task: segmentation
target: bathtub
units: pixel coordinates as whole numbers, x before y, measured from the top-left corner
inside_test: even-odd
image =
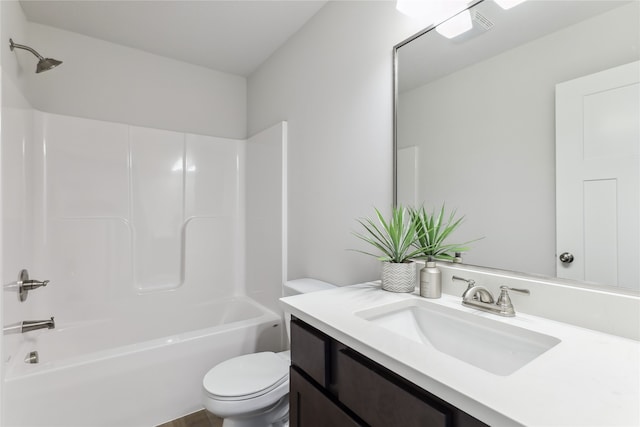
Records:
[[[146,314],[142,319],[133,312],[119,314],[117,319],[105,319],[75,324],[56,318],[56,329],[36,331],[24,334],[25,340],[17,354],[6,364],[4,389],[3,426],[12,426],[109,426],[154,426],[201,409],[201,381],[206,372],[216,364],[233,356],[258,351],[280,351],[283,333],[281,317],[246,297],[235,297],[184,309]],[[39,351],[39,364],[26,364],[23,357],[33,350]]]

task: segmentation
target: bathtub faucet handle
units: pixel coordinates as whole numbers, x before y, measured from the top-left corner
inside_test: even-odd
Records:
[[[23,283],[22,288],[28,290],[32,290],[45,286],[49,283],[49,280],[42,281],[32,280],[28,280],[28,281]]]
[[[42,287],[47,286],[49,280],[40,281],[31,279],[29,278],[29,274],[27,270],[23,269],[20,273],[17,283],[19,290],[18,295],[21,302],[24,302],[27,298],[29,291]]]

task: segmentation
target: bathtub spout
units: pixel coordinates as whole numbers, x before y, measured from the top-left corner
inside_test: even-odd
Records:
[[[55,325],[54,316],[50,320],[28,321],[22,321],[22,333],[45,328],[50,329],[54,329]]]
[[[23,321],[15,325],[8,326],[3,329],[4,334],[17,333],[24,333],[40,329],[51,329],[55,328],[55,324],[54,317],[49,320]]]

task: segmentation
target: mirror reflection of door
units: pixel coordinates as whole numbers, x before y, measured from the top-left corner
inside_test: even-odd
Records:
[[[640,134],[640,62],[628,64],[556,85],[556,117],[557,273],[558,277],[611,284],[636,290],[640,281],[640,176],[639,172]]]

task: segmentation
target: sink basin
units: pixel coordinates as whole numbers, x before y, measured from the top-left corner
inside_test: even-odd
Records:
[[[359,317],[394,333],[435,349],[450,356],[496,375],[508,376],[559,343],[560,339],[489,318],[443,306],[416,298],[360,311],[355,313]]]

